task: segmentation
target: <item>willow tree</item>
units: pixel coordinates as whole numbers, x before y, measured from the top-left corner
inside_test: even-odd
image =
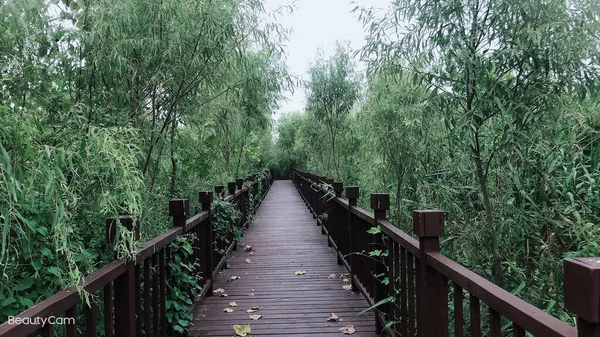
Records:
[[[599,5],[597,1],[585,0],[568,1],[454,0],[427,1],[411,0],[396,0],[388,14],[382,18],[375,18],[369,10],[362,11],[361,16],[370,30],[370,41],[363,51],[363,56],[372,60],[375,68],[387,61],[398,59],[396,71],[410,70],[434,89],[435,98],[439,100],[448,129],[459,136],[472,155],[473,173],[485,214],[485,221],[493,256],[492,273],[496,283],[503,285],[502,253],[497,232],[501,224],[495,217],[495,202],[490,192],[494,187],[488,176],[495,166],[506,162],[520,146],[519,138],[547,118],[549,113],[560,107],[561,97],[571,92],[587,93],[595,92],[598,64]]]
[[[330,163],[331,168],[335,173],[338,179],[340,179],[340,174],[339,159],[336,152],[336,141],[344,121],[357,100],[359,92],[359,84],[355,70],[355,66],[351,60],[349,51],[338,43],[335,54],[326,60],[322,54],[318,56],[314,65],[310,68],[309,73],[310,78],[307,84],[307,110],[311,113],[321,122],[326,125],[329,134],[331,150]]]

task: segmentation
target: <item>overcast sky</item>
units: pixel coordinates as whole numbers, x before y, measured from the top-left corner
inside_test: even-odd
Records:
[[[365,44],[363,26],[358,20],[358,15],[350,12],[358,5],[385,8],[391,0],[297,0],[295,9],[291,15],[286,15],[280,18],[279,22],[284,26],[292,29],[292,34],[285,50],[287,55],[287,65],[291,73],[307,80],[307,74],[310,64],[315,58],[320,47],[326,56],[332,55],[335,50],[336,41],[348,41],[352,49],[359,49]],[[305,92],[303,88],[297,88],[293,95],[287,92],[288,101],[281,101],[279,110],[274,117],[276,120],[281,113],[303,110],[305,103]],[[271,11],[283,4],[290,4],[293,0],[265,0],[265,10]]]

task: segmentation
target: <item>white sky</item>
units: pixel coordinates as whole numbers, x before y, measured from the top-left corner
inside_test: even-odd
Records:
[[[392,0],[296,0],[296,8],[291,15],[280,17],[279,22],[284,26],[292,29],[290,40],[284,49],[287,55],[287,63],[289,71],[294,75],[306,80],[310,64],[315,58],[320,47],[327,58],[335,52],[336,41],[348,42],[353,50],[361,48],[365,42],[364,37],[365,33],[361,24],[358,19],[358,13],[350,13],[357,6],[387,8]],[[296,89],[293,94],[287,93],[288,101],[280,101],[280,108],[274,116],[275,120],[283,113],[303,110],[305,103],[305,91],[302,87]],[[283,4],[290,4],[293,0],[265,0],[265,9],[270,12]]]

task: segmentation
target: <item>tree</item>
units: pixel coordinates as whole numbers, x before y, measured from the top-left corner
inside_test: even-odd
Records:
[[[324,123],[327,127],[330,138],[331,154],[331,167],[340,180],[340,174],[339,159],[336,152],[336,140],[345,118],[349,113],[358,97],[359,91],[359,83],[348,50],[339,44],[338,44],[334,55],[325,61],[323,55],[319,55],[315,63],[309,71],[310,78],[307,87],[308,92],[307,97],[307,110],[313,114],[320,122]]]
[[[519,137],[543,119],[544,114],[556,108],[561,96],[571,92],[594,93],[598,77],[597,37],[600,30],[598,22],[599,6],[593,1],[582,0],[573,2],[528,0],[530,1],[505,1],[477,0],[459,1],[449,0],[435,1],[399,0],[394,2],[390,15],[376,20],[367,9],[360,15],[371,28],[371,39],[363,51],[363,57],[371,59],[374,68],[388,60],[399,59],[398,71],[408,69],[425,80],[433,87],[444,113],[448,129],[459,134],[463,142],[471,151],[475,177],[480,193],[493,254],[493,278],[499,285],[503,284],[502,254],[497,231],[499,225],[494,216],[494,201],[490,193],[489,173],[495,164],[502,163],[519,144]],[[504,131],[498,138],[495,133],[498,123]],[[388,36],[398,36],[397,40],[383,38]]]

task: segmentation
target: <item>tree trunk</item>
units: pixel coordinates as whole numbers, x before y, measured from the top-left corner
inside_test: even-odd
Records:
[[[494,280],[498,286],[503,287],[503,276],[501,256],[500,249],[498,243],[497,231],[494,223],[493,208],[490,200],[488,187],[487,184],[487,179],[484,172],[481,157],[481,152],[479,138],[479,134],[475,132],[475,147],[472,148],[473,156],[476,170],[476,174],[483,200],[483,204],[486,215],[486,224],[489,230],[493,256],[492,264],[493,263],[492,275]]]

